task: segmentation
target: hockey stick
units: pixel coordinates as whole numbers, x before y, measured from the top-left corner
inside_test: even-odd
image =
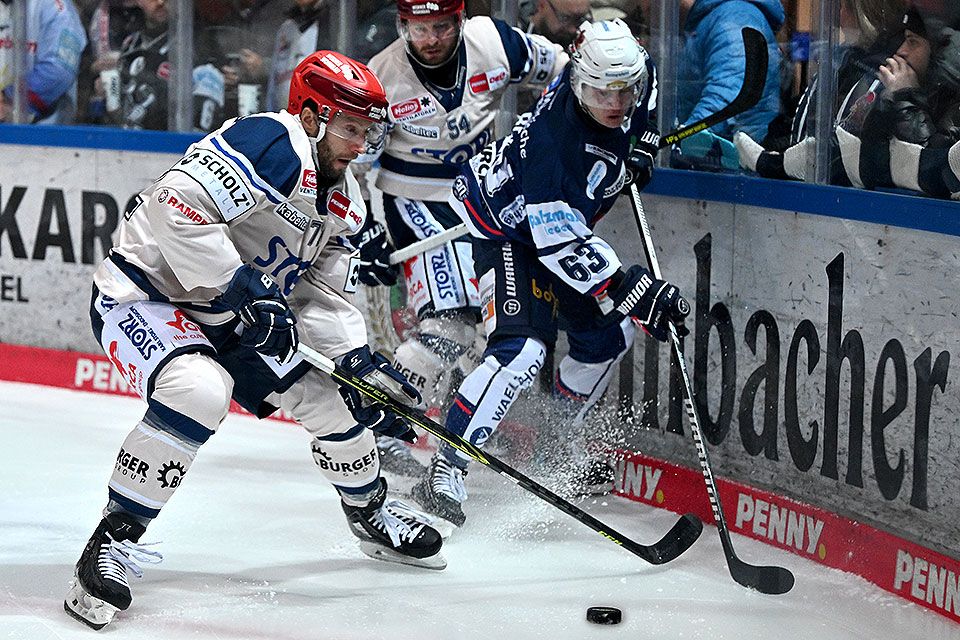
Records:
[[[703,440],[702,428],[693,398],[692,387],[675,327],[670,323],[669,335],[684,386],[684,404],[689,421],[708,495],[731,576],[737,583],[766,594],[784,594],[793,587],[795,579],[792,573],[786,568],[774,566],[755,566],[742,561],[734,551],[720,501],[719,495],[710,464],[708,452]],[[661,271],[638,190],[635,185],[631,185],[632,202],[638,227],[641,233],[646,257],[654,278],[661,279]]]
[[[744,44],[745,57],[744,79],[740,91],[733,101],[719,111],[704,118],[661,137],[657,148],[662,149],[737,115],[753,107],[761,97],[765,86],[768,61],[767,41],[758,30],[745,26],[741,31]],[[468,233],[466,225],[462,223],[442,232],[418,241],[402,249],[393,252],[390,256],[390,265],[396,265],[414,256],[458,238]]]
[[[745,26],[741,31],[745,54],[745,63],[743,83],[737,96],[724,108],[696,122],[690,124],[662,137],[659,144],[660,149],[670,146],[688,137],[724,121],[751,108],[759,102],[765,86],[768,63],[767,43],[765,37],[758,30]]]
[[[427,237],[411,244],[390,254],[389,261],[391,265],[396,265],[408,259],[456,239],[468,233],[465,223],[460,224],[433,235]]]
[[[363,380],[353,376],[321,354],[301,343],[298,347],[298,352],[306,361],[332,377],[336,383],[349,386],[375,401],[383,404],[399,416],[420,427],[550,504],[651,564],[659,565],[671,561],[688,549],[699,536],[702,530],[702,523],[694,514],[684,514],[662,539],[652,545],[642,545],[628,538],[490,454],[486,453],[438,423],[424,416],[422,412],[403,405]]]

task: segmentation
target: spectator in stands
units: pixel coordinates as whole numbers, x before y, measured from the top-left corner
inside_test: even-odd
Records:
[[[125,127],[166,130],[168,121],[168,85],[171,75],[171,65],[167,55],[174,45],[169,36],[167,0],[136,0],[142,12],[142,21],[136,30],[125,38],[119,56],[120,86],[119,109],[108,111],[108,119]],[[194,59],[199,62],[192,69],[193,103],[193,129],[197,131],[209,131],[223,123],[224,79],[217,63],[222,61],[214,46],[201,40],[194,41]]]
[[[78,81],[78,99],[80,118],[83,122],[95,124],[103,123],[105,114],[105,91],[101,73],[107,71],[106,77],[110,83],[110,74],[117,69],[121,49],[124,39],[139,27],[143,20],[142,11],[138,6],[136,0],[100,0],[90,14],[87,30],[89,46],[85,51]]]
[[[571,44],[578,31],[580,24],[586,20],[591,20],[591,0],[537,0],[535,12],[529,17],[528,32],[541,35],[565,48]]]
[[[784,23],[785,13],[779,0],[679,0],[681,32],[684,46],[678,69],[677,110],[679,123],[683,126],[707,117],[729,104],[741,89],[746,58],[741,33],[742,27],[749,26],[761,32],[769,44],[769,61],[766,82],[761,100],[756,106],[737,116],[708,130],[687,138],[681,144],[681,154],[674,154],[674,164],[687,168],[712,169],[738,169],[737,152],[731,141],[734,133],[742,131],[759,141],[766,137],[769,125],[779,112],[780,82],[779,78],[780,56],[774,35]]]
[[[27,42],[24,73],[26,90],[25,102],[27,122],[39,124],[68,124],[74,122],[76,113],[77,76],[81,55],[87,43],[79,16],[71,0],[27,0],[22,5],[26,10],[26,34]],[[14,81],[12,56],[22,51],[22,47],[14,47],[12,39],[13,11],[12,0],[0,0],[0,42],[8,42],[11,46],[0,45],[0,123],[13,121],[13,108],[16,85]]]
[[[897,48],[902,37],[902,18],[907,8],[905,0],[840,0],[840,22],[842,42],[835,52],[834,65],[837,81],[834,112],[838,121],[842,119],[859,97],[866,93],[877,76],[877,70]],[[820,78],[814,77],[801,98],[793,118],[789,145],[797,144],[815,132],[816,97]]]
[[[879,67],[871,90],[855,102],[837,126],[831,142],[834,161],[830,180],[836,184],[851,185],[863,188],[896,187],[920,191],[939,197],[947,197],[960,192],[960,184],[951,184],[946,151],[960,139],[960,33],[953,28],[960,25],[945,26],[944,16],[927,14],[912,6],[903,16],[902,42],[895,54]],[[758,152],[752,141],[740,137],[737,141],[745,167],[761,169],[763,175],[771,174],[775,177],[804,179],[806,166],[810,165],[814,142],[812,137],[782,153]]]
[[[266,109],[277,110],[286,108],[290,78],[294,69],[309,54],[317,50],[335,48],[329,25],[331,21],[329,0],[294,0],[294,5],[287,13],[287,18],[277,32],[267,84]],[[357,30],[355,59],[365,62],[396,39],[396,0],[360,0],[357,4]]]

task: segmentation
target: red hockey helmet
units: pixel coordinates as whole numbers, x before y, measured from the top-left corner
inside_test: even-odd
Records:
[[[464,11],[464,0],[397,0],[398,17],[402,19],[417,19],[442,17],[459,13]]]
[[[317,104],[319,119],[325,123],[338,113],[344,113],[361,117],[380,124],[386,120],[388,102],[381,82],[368,67],[337,52],[322,50],[310,54],[295,69],[292,76],[287,111],[292,114],[299,114],[307,101]]]

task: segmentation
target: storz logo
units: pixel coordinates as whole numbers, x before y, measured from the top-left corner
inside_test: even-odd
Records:
[[[456,286],[451,275],[451,266],[448,257],[447,252],[443,251],[442,253],[432,256],[430,261],[433,274],[437,289],[438,296],[442,299],[455,298],[457,294],[456,290]]]
[[[145,360],[149,360],[154,352],[159,349],[163,352],[165,349],[156,333],[151,329],[137,310],[131,307],[126,318],[119,322],[118,326],[127,337],[132,345],[137,349]]]
[[[411,201],[407,200],[405,206],[406,217],[410,224],[416,227],[422,233],[424,238],[440,233],[440,231],[432,221],[428,219],[418,205]]]

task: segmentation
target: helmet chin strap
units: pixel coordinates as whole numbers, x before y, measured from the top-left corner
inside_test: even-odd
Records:
[[[319,162],[317,146],[320,140],[322,140],[325,134],[327,125],[330,119],[330,106],[324,106],[320,114],[318,114],[318,132],[316,136],[307,136],[311,146],[311,150],[316,169],[319,169]]]

